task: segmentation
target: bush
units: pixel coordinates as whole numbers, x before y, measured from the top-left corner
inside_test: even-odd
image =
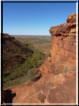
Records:
[[[31,45],[29,45],[29,49],[30,47],[33,51],[34,52],[32,56],[28,58],[26,58],[26,61],[22,64],[18,64],[14,66],[16,67],[12,68],[11,67],[4,73],[3,74],[3,80],[5,83],[4,82],[4,87],[11,86],[13,84],[15,83],[13,82],[17,82],[14,84],[20,84],[22,82],[21,79],[24,81],[27,81],[32,79],[37,72],[37,67],[38,69],[43,62],[44,58],[44,54],[38,50],[36,49]],[[23,76],[25,79],[25,80],[23,79],[22,78]],[[27,77],[25,78],[24,76],[25,76]]]
[[[69,71],[68,67],[66,66],[64,66],[63,71],[64,73],[65,71],[65,73]]]

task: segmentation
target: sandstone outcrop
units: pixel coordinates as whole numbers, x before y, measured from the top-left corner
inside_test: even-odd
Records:
[[[54,74],[49,73],[44,76],[39,80],[38,81],[33,83],[28,83],[27,85],[27,83],[17,86],[11,87],[7,89],[4,90],[4,95],[5,93],[4,98],[5,96],[4,101],[4,102],[9,103],[7,102],[12,103],[21,103],[19,104],[28,103],[26,104],[31,103],[39,103],[37,104],[44,103],[48,104],[51,103],[70,103],[75,104],[76,98],[76,88],[75,79],[76,81],[75,76],[75,72],[71,73],[73,72],[69,72],[67,73],[65,75],[65,73],[57,75],[52,75]]]
[[[52,37],[52,41],[51,56],[47,58],[46,59],[44,63],[40,68],[40,72],[42,76],[38,81],[29,83],[27,85],[27,83],[17,86],[11,87],[7,89],[4,90],[5,93],[4,98],[4,102],[8,103],[7,97],[10,98],[10,95],[15,95],[11,100],[11,102],[16,103],[22,103],[20,104],[27,103],[44,103],[48,104],[53,103],[71,103],[76,104],[76,69],[76,22],[75,18],[76,16],[77,15],[73,14],[69,16],[67,20],[67,23],[59,25],[60,26],[52,27],[50,28],[50,32]],[[10,93],[9,97],[8,96],[7,90],[11,92]]]
[[[68,17],[67,22],[68,23],[63,24],[53,27],[51,27],[49,31],[50,31],[52,38],[52,44],[51,53],[51,57],[50,57],[47,59],[46,59],[44,64],[40,67],[40,71],[42,74],[43,75],[44,75],[49,72],[52,72],[53,74],[57,74],[61,73],[65,71],[72,71],[76,70],[76,14],[72,14]]]
[[[72,14],[70,15],[69,15],[67,19],[67,23],[72,23],[76,22],[76,14]]]

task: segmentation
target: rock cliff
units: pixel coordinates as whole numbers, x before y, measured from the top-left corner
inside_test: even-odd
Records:
[[[63,24],[53,27],[51,27],[49,31],[50,31],[52,38],[52,47],[50,53],[51,51],[51,56],[46,59],[44,64],[40,67],[40,72],[41,70],[42,75],[44,75],[49,72],[52,72],[54,74],[58,74],[64,72],[71,71],[75,71],[76,69],[75,65],[76,67],[76,14],[71,14],[67,19],[67,23]]]
[[[4,90],[4,102],[8,103],[9,102],[11,101],[12,104],[12,102],[15,103],[47,103],[47,104],[52,103],[74,103],[75,105],[76,99],[76,75],[75,71],[76,65],[76,16],[77,15],[73,14],[69,16],[67,20],[67,23],[63,24],[60,25],[55,27],[51,27],[49,31],[50,31],[52,38],[52,47],[50,53],[51,51],[51,56],[47,58],[46,59],[44,63],[40,68],[40,73],[42,74],[42,78],[35,82],[34,82],[27,84],[26,83],[18,86],[11,87],[7,89]],[[10,98],[11,95],[14,95],[14,97]],[[7,97],[9,97],[8,100]],[[9,98],[11,99],[9,101]]]

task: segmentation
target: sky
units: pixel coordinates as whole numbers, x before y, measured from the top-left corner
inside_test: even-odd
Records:
[[[49,31],[50,27],[65,23],[68,16],[73,13],[76,13],[76,3],[3,3],[3,33],[7,33],[11,35],[50,35]]]

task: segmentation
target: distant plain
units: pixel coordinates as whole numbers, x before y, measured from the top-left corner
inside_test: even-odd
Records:
[[[41,36],[37,35],[39,36],[36,36],[32,35],[34,36],[30,35],[31,36],[27,35],[18,35],[14,36],[16,39],[25,44],[31,44],[36,48],[43,52],[43,54],[44,52],[46,56],[50,55],[51,41],[51,36]]]

